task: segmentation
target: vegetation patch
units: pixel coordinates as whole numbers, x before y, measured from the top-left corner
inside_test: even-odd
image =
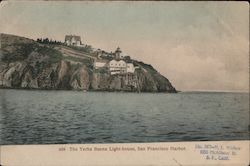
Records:
[[[93,49],[92,46],[88,45],[83,46],[85,47],[70,46],[66,46],[73,49],[79,51],[87,53],[93,53]]]
[[[95,73],[108,74],[109,73],[107,68],[98,68],[100,69],[95,69],[94,71]]]
[[[7,51],[7,49],[5,50],[1,60],[4,62],[8,62],[8,63],[16,61],[21,61],[26,59],[31,52],[35,49],[37,45],[34,43],[30,44],[24,43],[17,43],[19,44],[14,44],[11,46],[9,46],[10,50],[8,49]]]
[[[38,58],[41,56],[45,56],[49,57],[47,62],[48,64],[55,63],[61,60],[62,58],[62,53],[52,48],[45,46],[38,45],[37,43],[16,43],[11,46],[5,48],[4,51],[3,55],[1,59],[4,62],[11,63],[9,62],[21,61],[26,60],[32,52],[37,52],[38,54]]]
[[[67,56],[63,56],[64,61],[65,60],[68,60],[78,62],[80,62],[84,64],[88,67],[93,68],[93,64],[92,60],[88,59],[79,58],[77,57]]]
[[[44,56],[48,56],[49,57],[48,62],[48,63],[52,64],[50,63],[55,63],[63,59],[61,58],[63,57],[61,52],[52,48],[45,46],[39,46],[36,51],[40,54]]]

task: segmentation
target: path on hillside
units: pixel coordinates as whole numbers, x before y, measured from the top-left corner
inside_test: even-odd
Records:
[[[97,58],[92,55],[88,53],[84,53],[80,51],[75,50],[71,48],[64,46],[56,46],[55,49],[56,49],[62,53],[62,54],[66,56],[70,56],[83,59],[91,59],[96,60]]]

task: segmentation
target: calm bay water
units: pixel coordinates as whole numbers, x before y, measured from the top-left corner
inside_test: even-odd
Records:
[[[0,144],[43,144],[66,143],[100,143],[147,142],[186,141],[209,140],[249,140],[249,93],[180,93],[176,94],[132,93],[90,92],[85,93],[77,91],[60,91],[16,90],[0,90]]]

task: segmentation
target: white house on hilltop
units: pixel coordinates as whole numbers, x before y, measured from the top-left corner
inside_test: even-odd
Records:
[[[121,56],[122,50],[118,47],[115,52],[113,58],[114,59],[110,61],[102,59],[100,55],[102,55],[100,51],[98,54],[98,58],[97,58],[94,63],[94,67],[95,69],[106,68],[110,71],[111,75],[117,74],[121,74],[132,73],[132,74],[136,71],[134,70],[140,67],[135,67],[133,63],[126,63]]]
[[[66,45],[81,46],[82,42],[81,44],[81,37],[80,36],[72,35],[66,35],[65,37],[65,41]]]
[[[117,61],[118,60],[111,60],[109,63],[109,69],[111,73],[111,75],[113,74],[117,74],[126,73],[127,65],[125,61],[121,60]]]
[[[133,63],[126,63],[125,61],[121,60],[112,60],[108,62],[109,61],[103,60],[98,59],[96,60],[95,60],[94,64],[94,68],[97,69],[103,68],[107,67],[111,74],[112,75],[117,74],[132,73],[132,74],[134,73],[136,68],[137,68],[139,67],[135,67]]]

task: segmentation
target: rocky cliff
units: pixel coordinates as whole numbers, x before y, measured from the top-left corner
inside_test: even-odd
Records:
[[[1,34],[0,39],[1,43],[0,56],[0,88],[11,88],[34,89],[54,89],[77,90],[109,91],[129,91],[152,92],[177,92],[168,79],[163,76],[151,66],[135,60],[132,62],[139,67],[134,74],[112,75],[106,69],[94,69],[93,64],[94,54],[92,59],[92,57],[79,50],[62,45],[44,44],[25,38],[12,35]]]

